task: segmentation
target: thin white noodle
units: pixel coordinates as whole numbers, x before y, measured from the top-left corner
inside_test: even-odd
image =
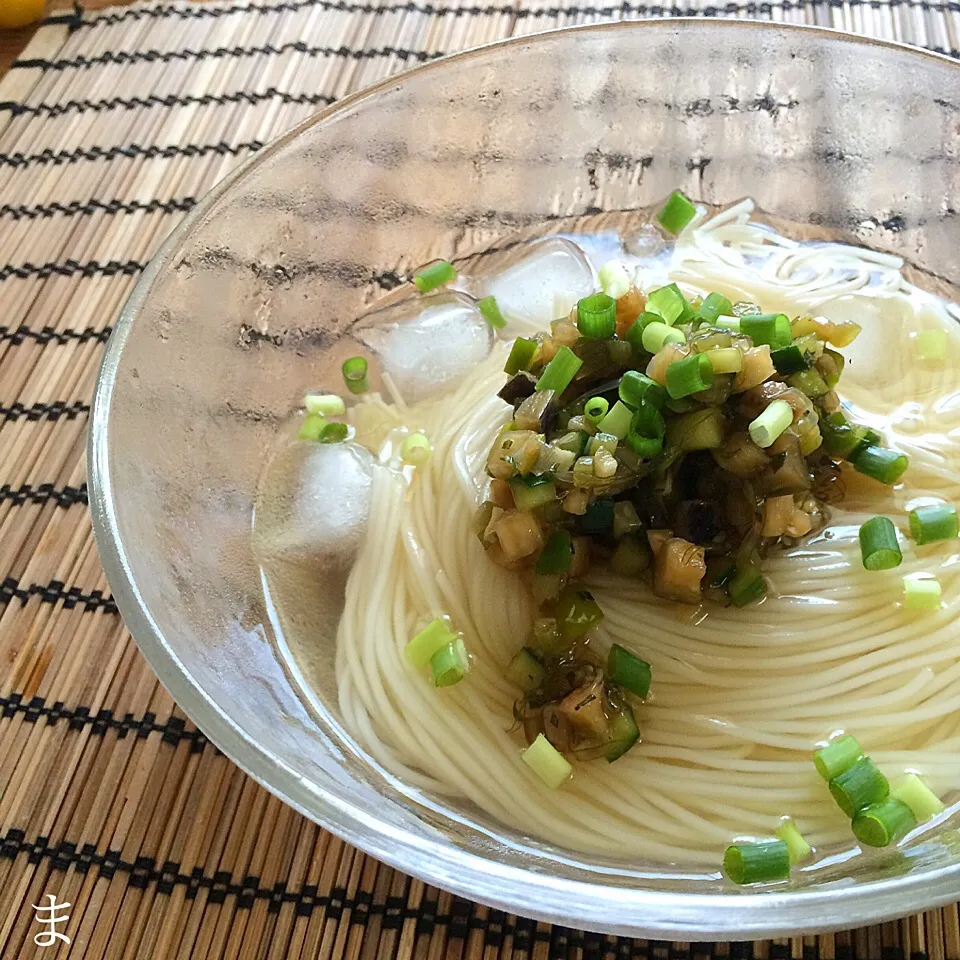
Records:
[[[703,617],[652,596],[647,586],[598,573],[590,584],[607,616],[595,644],[623,643],[653,663],[654,697],[638,711],[644,742],[615,764],[578,763],[573,780],[558,791],[549,791],[520,760],[521,741],[511,727],[515,692],[503,678],[503,667],[526,637],[536,609],[517,576],[490,562],[471,530],[471,516],[482,493],[484,456],[507,411],[495,395],[502,380],[502,344],[453,393],[408,407],[385,377],[394,405],[372,396],[354,417],[359,439],[379,446],[397,426],[426,430],[434,449],[429,463],[406,476],[386,463],[376,468],[367,535],[348,582],[335,662],[340,706],[345,725],[378,762],[411,786],[469,804],[521,831],[573,850],[711,866],[727,838],[770,831],[782,814],[794,815],[814,844],[848,841],[849,832],[809,761],[813,745],[841,727],[852,731],[889,774],[918,768],[940,792],[960,787],[960,648],[956,618],[960,603],[960,560],[949,543],[919,552],[904,543],[904,565],[894,573],[868,574],[860,564],[855,530],[877,507],[866,488],[850,493],[826,537],[769,559],[769,574],[782,596],[743,610],[709,609]],[[938,325],[948,331],[954,362],[931,366],[912,361],[907,332],[898,326],[904,347],[877,379],[848,366],[844,393],[872,423],[894,424],[889,433],[912,457],[909,486],[883,501],[882,512],[897,516],[917,493],[960,499],[960,421],[957,311],[906,283],[897,257],[837,244],[802,245],[750,220],[753,202],[748,200],[683,232],[672,257],[671,277],[693,292],[718,291],[789,313],[830,308],[838,296],[913,331]],[[402,647],[419,627],[440,613],[452,616],[472,652],[472,672],[458,687],[437,691],[406,661]],[[937,572],[943,586],[943,609],[920,618],[898,607],[901,574]],[[884,336],[867,325],[862,338],[884,348]],[[894,419],[909,400],[911,417]]]

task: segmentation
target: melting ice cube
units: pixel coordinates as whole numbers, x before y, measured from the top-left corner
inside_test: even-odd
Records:
[[[518,326],[530,331],[545,330],[553,320],[566,315],[578,300],[592,293],[595,287],[592,269],[582,250],[567,238],[553,237],[521,247],[521,258],[495,276],[482,279],[480,297],[494,295],[505,318],[512,323],[511,335],[516,334]]]
[[[411,297],[369,315],[354,330],[355,335],[376,354],[384,371],[390,375],[406,402],[416,402],[443,390],[488,356],[494,341],[493,331],[470,297],[460,293],[445,293],[427,298]]]
[[[279,560],[326,569],[346,569],[352,562],[362,538],[368,516],[373,458],[365,449],[351,443],[327,444],[300,442],[287,444],[272,460],[260,488],[254,519],[254,541],[257,555],[261,561]]]

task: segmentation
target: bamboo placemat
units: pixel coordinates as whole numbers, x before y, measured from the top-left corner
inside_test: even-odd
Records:
[[[49,18],[0,84],[0,605],[0,958],[334,958],[385,957],[652,958],[671,960],[706,957],[877,960],[960,958],[960,917],[955,906],[897,922],[836,935],[740,944],[657,943],[587,934],[501,914],[429,887],[360,854],[287,808],[240,772],[186,719],[155,679],[124,629],[97,560],[86,505],[84,443],[94,379],[113,318],[157,245],[201,195],[239,161],[321,106],[382,77],[433,57],[495,39],[567,24],[671,14],[755,17],[838,27],[957,54],[960,5],[926,0],[779,0],[714,4],[691,0],[678,7],[585,0],[224,0],[202,4],[156,2],[86,14],[80,9]],[[72,941],[43,948],[33,906],[51,895],[71,904],[57,929]]]

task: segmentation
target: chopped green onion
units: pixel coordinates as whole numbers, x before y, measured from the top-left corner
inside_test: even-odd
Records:
[[[709,350],[703,355],[707,357],[712,367],[714,373],[720,375],[740,372],[743,367],[743,354],[737,347],[728,347]]]
[[[645,350],[650,353],[657,353],[666,343],[683,343],[686,339],[682,331],[673,328],[662,322],[651,322],[642,331],[642,343]]]
[[[609,409],[609,403],[604,397],[593,397],[588,400],[584,407],[584,415],[592,424],[597,425],[605,417]]]
[[[812,852],[812,847],[800,832],[795,822],[789,818],[784,818],[775,831],[775,836],[786,844],[791,865],[799,863],[808,858]]]
[[[638,742],[640,734],[633,712],[629,705],[623,704],[622,708],[608,721],[608,728],[609,742],[605,752],[605,759],[612,763],[623,755]]]
[[[342,416],[345,412],[345,405],[342,398],[334,394],[306,394],[303,399],[304,406],[309,414],[318,414],[324,416]]]
[[[667,395],[663,386],[656,381],[644,374],[634,370],[628,370],[623,375],[620,381],[618,389],[619,398],[627,405],[634,409],[638,408],[644,401],[649,402],[658,407],[662,407]]]
[[[643,403],[633,414],[626,440],[631,449],[644,459],[650,459],[658,455],[662,449],[666,428],[663,416],[658,408],[651,403]]]
[[[566,346],[561,346],[557,353],[544,369],[536,385],[536,391],[551,389],[558,395],[562,393],[570,383],[584,362]]]
[[[947,352],[947,336],[946,331],[939,329],[930,329],[916,333],[915,344],[918,357],[922,360],[927,361],[942,360],[946,358]]]
[[[696,207],[681,191],[674,191],[657,215],[657,219],[666,231],[674,235],[678,234],[696,217]]]
[[[852,830],[859,843],[873,847],[885,847],[901,838],[916,826],[916,820],[909,806],[898,799],[890,798],[857,812],[852,822]]]
[[[761,414],[749,424],[748,430],[751,440],[758,446],[762,448],[768,448],[776,441],[791,424],[793,420],[793,410],[787,402],[780,398],[771,402]]]
[[[921,578],[908,576],[903,578],[904,598],[904,605],[907,609],[928,611],[939,609],[941,604],[941,585],[935,577],[927,577]]]
[[[887,779],[877,767],[871,758],[863,756],[847,769],[833,778],[829,783],[829,790],[840,808],[851,819],[859,811],[885,800],[889,793],[889,785]]]
[[[498,330],[506,327],[506,321],[503,316],[495,297],[492,295],[488,295],[477,302],[477,307],[492,328]]]
[[[771,352],[771,359],[778,373],[784,375],[797,373],[807,369],[809,365],[803,351],[797,346],[791,345]]]
[[[649,568],[651,556],[649,546],[634,535],[628,534],[621,537],[617,546],[610,558],[609,564],[612,571],[622,576],[636,576]],[[616,515],[613,522],[616,526]]]
[[[692,354],[684,358],[673,362],[668,365],[666,371],[666,391],[672,399],[680,399],[709,388],[713,384],[714,372],[710,360],[706,354]]]
[[[548,475],[533,475],[508,481],[517,509],[523,512],[529,512],[557,500],[556,489],[552,480]]]
[[[325,417],[319,414],[314,414],[310,413],[305,417],[299,429],[297,436],[299,440],[319,441],[327,422]]]
[[[942,813],[945,809],[945,805],[935,793],[915,774],[909,772],[890,785],[890,795],[908,806],[918,823],[923,823]]]
[[[741,318],[733,316],[721,315],[711,324],[712,326],[737,332],[741,332]]]
[[[511,660],[505,670],[506,680],[525,691],[532,691],[539,687],[544,678],[546,670],[533,650],[524,646]]]
[[[405,438],[401,447],[401,458],[407,465],[421,466],[429,460],[431,453],[431,446],[427,437],[422,433],[412,433]]]
[[[858,453],[870,445],[870,432],[865,428],[845,423],[838,423],[832,420],[833,415],[820,421],[820,429],[822,434],[824,447],[831,456],[849,460],[855,459]]]
[[[623,440],[627,437],[634,412],[622,402],[618,400],[597,426],[600,431],[614,436],[619,440]]]
[[[878,571],[890,569],[899,566],[902,561],[902,554],[898,542],[896,528],[890,519],[884,516],[876,516],[867,521],[860,527],[859,536],[863,566],[870,571]]]
[[[581,639],[591,629],[603,620],[603,613],[589,591],[568,586],[560,593],[555,606],[555,613],[561,640],[568,645]]]
[[[917,545],[924,545],[934,542],[951,539],[955,539],[960,531],[960,525],[956,508],[948,504],[937,504],[926,506],[922,506],[910,511],[908,515],[911,535]]]
[[[349,429],[346,424],[339,422],[330,422],[325,425],[320,433],[319,440],[322,443],[329,444],[343,442],[348,438],[349,433]]]
[[[755,345],[769,345],[773,351],[789,346],[792,340],[792,332],[789,318],[783,313],[778,314],[748,314],[740,317],[740,331],[745,335],[750,337]]]
[[[523,370],[528,370],[538,349],[538,343],[533,339],[518,337],[514,342],[503,371],[512,376]]]
[[[566,573],[569,569],[572,553],[571,537],[568,531],[560,529],[552,532],[537,561],[536,568],[536,574]]]
[[[436,653],[446,646],[455,642],[460,635],[451,629],[450,622],[447,617],[439,617],[432,621],[410,640],[405,647],[405,653],[408,659],[415,667],[422,670],[428,666]]]
[[[806,369],[788,376],[787,383],[791,386],[799,390],[812,399],[822,396],[829,392],[830,388],[825,381],[816,370]]]
[[[862,747],[852,735],[843,735],[832,740],[824,747],[817,751],[814,757],[814,764],[821,777],[828,782],[854,765],[864,754]]]
[[[466,649],[462,638],[458,637],[454,641],[444,646],[433,655],[430,662],[432,678],[435,686],[439,688],[454,685],[462,680],[467,671],[469,662]]]
[[[620,261],[611,260],[598,270],[599,285],[603,293],[615,300],[624,296],[631,289],[631,281],[626,269]]]
[[[856,453],[852,461],[855,469],[859,472],[886,485],[896,484],[905,472],[909,464],[908,456],[895,450],[874,445],[870,445]]]
[[[595,293],[577,302],[578,327],[581,335],[588,339],[598,340],[611,338],[616,330],[616,301],[605,293]]]
[[[699,311],[699,316],[700,320],[712,325],[720,316],[731,315],[733,308],[731,301],[720,294],[712,292],[704,299]]]
[[[520,753],[524,763],[533,770],[550,789],[557,789],[573,774],[572,766],[541,732],[531,745]]]
[[[657,314],[646,312],[641,313],[637,319],[629,328],[623,336],[624,340],[630,343],[632,349],[635,354],[646,352],[643,345],[642,336],[644,329],[651,323],[658,322],[662,322],[662,318]]]
[[[457,276],[456,270],[448,261],[438,260],[420,269],[414,276],[414,284],[421,293],[425,293],[456,280]]]
[[[733,604],[738,607],[742,607],[765,596],[767,589],[767,584],[756,564],[748,563],[738,567],[736,571],[727,584],[727,592]]]
[[[688,302],[676,284],[673,283],[653,291],[647,297],[645,311],[651,313],[659,315],[667,325],[672,326],[677,322],[683,322],[691,317],[693,312]]]
[[[344,361],[342,368],[342,374],[348,389],[355,394],[365,393],[369,388],[368,375],[368,364],[366,358],[359,356],[355,356]]]
[[[618,644],[613,644],[610,648],[607,661],[607,677],[613,682],[639,697],[644,699],[648,696],[651,683],[651,665]]]
[[[723,862],[723,868],[730,880],[739,885],[785,880],[789,877],[790,862],[788,846],[783,840],[777,839],[748,843],[738,843],[727,847]]]

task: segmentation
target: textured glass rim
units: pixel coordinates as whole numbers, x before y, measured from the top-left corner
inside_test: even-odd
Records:
[[[709,894],[631,889],[543,875],[462,850],[452,843],[412,835],[378,820],[333,784],[326,788],[311,783],[256,742],[195,683],[143,603],[119,537],[109,461],[109,417],[119,364],[129,333],[155,281],[198,221],[203,220],[217,200],[251,169],[279,151],[302,131],[424,74],[456,69],[458,62],[481,59],[503,47],[540,46],[560,33],[638,30],[674,30],[694,23],[741,32],[779,31],[818,35],[825,44],[877,45],[909,58],[925,58],[957,71],[960,64],[947,56],[902,43],[870,38],[828,28],[784,23],[697,17],[615,22],[561,28],[499,41],[439,59],[385,79],[343,99],[297,125],[222,179],[185,217],[148,264],[122,310],[106,348],[94,396],[88,442],[90,501],[95,542],[119,611],[145,657],[171,696],[212,742],[262,786],[345,841],[400,870],[459,895],[505,911],[551,923],[612,934],[671,940],[744,940],[855,927],[944,905],[960,896],[960,863],[885,879],[782,892]]]

